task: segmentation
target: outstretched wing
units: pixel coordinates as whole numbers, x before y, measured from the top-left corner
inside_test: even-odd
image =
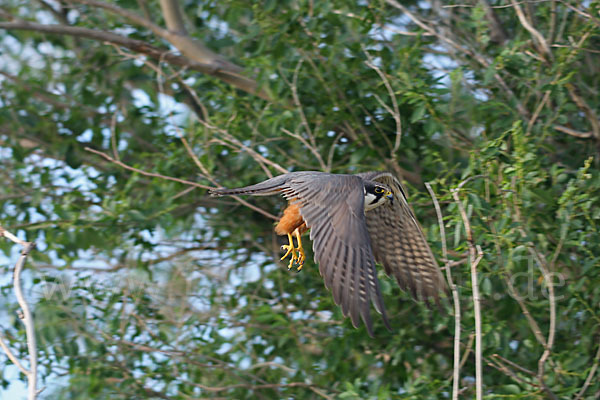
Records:
[[[341,175],[307,171],[301,171],[278,176],[255,185],[236,189],[219,189],[211,190],[211,194],[219,196],[226,195],[268,195],[281,193],[290,201],[299,205],[301,214],[310,230],[310,237],[313,241],[313,251],[326,287],[332,291],[335,303],[341,307],[344,316],[350,316],[353,325],[357,327],[361,318],[365,323],[369,335],[373,336],[370,306],[371,301],[376,310],[381,313],[386,326],[390,329],[376,273],[375,262],[366,223],[364,208],[364,187],[362,178],[354,175]]]
[[[360,317],[365,322],[369,335],[373,336],[370,312],[370,301],[381,314],[386,326],[390,329],[383,302],[376,271],[375,264],[364,213],[364,188],[363,181],[359,176],[328,174],[294,177],[286,182],[287,188],[283,190],[286,197],[298,203],[302,215],[310,231],[315,257],[319,265],[319,270],[324,279],[326,287],[332,290],[335,303],[340,305],[344,316],[350,316],[353,325],[357,328]]]
[[[446,290],[446,283],[418,222],[407,201],[406,196],[399,181],[389,172],[369,172],[359,174],[363,179],[376,181],[386,184],[392,189],[394,196],[394,201],[382,205],[366,213],[366,223],[370,237],[375,259],[383,265],[387,274],[395,277],[400,287],[405,290],[409,290],[415,298],[427,301],[432,298],[439,303],[439,295]]]

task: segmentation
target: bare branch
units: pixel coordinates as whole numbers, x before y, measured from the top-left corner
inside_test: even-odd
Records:
[[[290,172],[277,163],[270,160],[260,154],[253,149],[243,143],[238,139],[232,135],[226,130],[212,125],[207,122],[202,120],[198,120],[200,124],[201,124],[208,129],[218,132],[222,139],[224,139],[235,147],[241,151],[245,151],[252,157],[259,162],[264,164],[269,165],[277,170],[282,173],[286,173]]]
[[[234,71],[226,70],[220,63],[217,67],[213,62],[205,63],[206,59],[197,56],[191,57],[178,47],[184,56],[177,55],[167,50],[154,47],[143,41],[128,38],[114,33],[84,28],[52,24],[47,25],[23,21],[15,21],[11,22],[0,22],[0,29],[13,30],[24,30],[86,38],[119,45],[156,59],[163,60],[173,65],[185,67],[213,76],[249,93],[257,95],[269,101],[269,96],[263,91],[258,91],[256,82],[252,79],[245,77]],[[168,37],[175,36],[168,33]]]
[[[475,326],[475,353],[476,371],[475,375],[476,395],[477,400],[481,400],[483,395],[482,386],[482,345],[481,341],[482,337],[481,324],[480,297],[477,274],[477,266],[483,257],[483,253],[480,246],[475,244],[473,238],[470,222],[464,207],[459,197],[459,190],[470,180],[477,177],[472,177],[459,184],[457,188],[452,190],[453,197],[461,215],[466,234],[469,251],[469,259],[471,268],[472,296],[474,308]]]
[[[460,349],[461,327],[461,314],[459,297],[456,285],[455,285],[451,274],[450,261],[448,257],[446,238],[442,212],[435,194],[429,182],[426,182],[425,185],[432,199],[436,211],[442,244],[442,252],[445,263],[445,267],[446,277],[453,296],[455,326],[454,339],[454,355],[453,378],[452,400],[458,400],[460,378]]]
[[[532,129],[539,115],[543,108],[546,104],[550,96],[551,92],[552,91],[548,90],[547,91],[546,90],[542,99],[536,108],[533,114],[528,123],[527,128],[527,133],[531,132]]]
[[[564,126],[558,125],[554,125],[553,128],[558,131],[562,132],[575,137],[587,139],[587,138],[591,138],[593,135],[591,131],[587,132],[580,132]]]
[[[139,25],[151,31],[159,37],[166,38],[169,34],[169,32],[158,25],[154,24],[152,21],[126,9],[116,6],[115,4],[107,3],[95,0],[71,0],[72,3],[77,3],[89,5],[93,7],[102,8],[127,19],[134,24]]]
[[[389,31],[399,35],[408,36],[434,36],[430,33],[425,33],[406,31],[398,29],[388,25],[377,23],[373,24],[381,29]],[[362,17],[353,13],[340,10],[331,10],[331,13],[344,16],[349,18],[353,18],[357,19],[361,21],[365,21],[365,18]]]
[[[251,390],[266,389],[274,389],[290,387],[303,387],[308,388],[313,387],[316,385],[302,382],[281,383],[281,384],[276,383],[270,384],[236,384],[225,386],[217,387],[213,386],[209,386],[201,384],[189,382],[193,385],[209,392],[217,392],[240,388]]]
[[[6,342],[7,340],[3,333],[1,331],[0,333],[0,346],[3,350],[7,356],[19,369],[23,374],[27,376],[30,372],[23,366],[19,360],[8,346]]]
[[[526,318],[534,335],[540,344],[545,347],[547,344],[547,342],[543,335],[539,326],[535,320],[532,316],[528,308],[525,303],[521,297],[517,292],[512,281],[512,277],[504,275],[504,279],[506,284],[509,289],[510,295],[516,300],[519,305],[521,309],[523,314]]]
[[[333,159],[335,152],[337,142],[339,141],[344,134],[344,131],[340,131],[336,136],[332,142],[331,146],[328,153],[327,162],[327,167],[326,171],[331,171],[333,162]]]
[[[213,187],[182,179],[171,177],[156,173],[148,172],[128,165],[119,160],[114,159],[106,154],[94,149],[85,146],[85,150],[98,155],[107,160],[123,168],[140,174],[146,176],[154,177],[162,179],[176,182],[204,189],[210,189]],[[236,196],[230,196],[245,206],[250,208],[273,220],[278,220],[278,218],[272,214]]]
[[[201,43],[189,37],[182,20],[178,0],[161,0],[161,7],[168,29],[165,29],[155,24],[143,17],[135,13],[112,4],[94,0],[73,0],[73,1],[104,9],[123,17],[138,25],[150,30],[156,35],[166,40],[178,49],[185,56],[190,59],[206,65],[210,65],[212,69],[216,69],[236,73],[243,72],[242,68],[226,60],[218,54],[213,52]]]
[[[28,304],[23,294],[21,283],[21,274],[25,264],[28,255],[35,247],[35,242],[27,242],[20,239],[0,226],[0,235],[22,246],[21,254],[15,266],[13,274],[13,284],[16,297],[22,312],[22,321],[25,326],[27,345],[29,357],[29,369],[25,369],[8,348],[2,340],[2,347],[8,356],[28,378],[28,400],[35,400],[38,394],[37,387],[37,350],[33,317]]]
[[[494,10],[490,5],[487,0],[479,0],[478,3],[482,6],[485,11],[487,19],[489,23],[491,33],[490,36],[491,40],[497,43],[504,43],[507,39],[506,31],[505,31]]]
[[[323,171],[330,172],[330,165],[325,163],[317,148],[317,143],[312,129],[304,112],[298,93],[298,78],[300,69],[305,59],[300,59],[295,68],[292,80],[292,82],[288,81],[282,72],[280,75],[283,81],[290,87],[292,94],[293,102],[297,109],[301,120],[301,124],[306,134],[307,140],[301,134],[295,133],[285,129],[282,129],[285,133],[297,139],[308,148],[318,161],[320,167]]]
[[[456,50],[476,60],[480,64],[486,68],[490,68],[490,62],[486,60],[483,56],[461,45],[447,36],[437,31],[431,26],[422,21],[406,7],[398,2],[397,0],[385,0],[385,2],[400,10],[404,13],[418,26],[427,32],[438,38],[442,42],[447,44]],[[512,99],[515,103],[519,114],[525,118],[528,118],[528,112],[511,89],[500,75],[496,72],[494,75],[500,86]]]
[[[497,359],[488,359],[488,365],[492,366],[513,379],[518,382],[524,384],[530,385],[534,387],[540,387],[536,384],[528,381],[518,376],[515,372],[510,369],[499,360]]]
[[[326,165],[320,154],[317,149],[304,138],[299,134],[294,133],[282,127],[282,131],[288,135],[298,140],[305,146],[306,146],[315,157],[319,163],[320,167],[323,171],[329,172],[328,165]]]
[[[525,368],[503,357],[498,354],[493,354],[492,357],[512,366],[512,367],[521,371],[531,376],[535,377],[535,372]]]
[[[579,400],[581,399],[592,382],[595,374],[599,366],[600,362],[600,346],[599,344],[596,354],[594,358],[594,363],[588,374],[588,375],[581,389],[577,394],[577,395],[574,400]]]
[[[213,66],[206,64],[190,60],[184,57],[173,54],[168,50],[155,47],[139,40],[129,38],[109,32],[78,27],[64,26],[63,25],[41,24],[24,21],[18,21],[16,22],[0,22],[0,29],[13,30],[26,30],[52,34],[67,35],[75,37],[82,37],[108,43],[119,45],[129,49],[146,55],[156,59],[162,59],[173,65],[184,67],[211,75],[216,76],[216,72]]]
[[[560,1],[560,3],[583,17],[587,19],[590,19],[596,26],[600,26],[600,20],[592,15],[581,10],[577,8],[571,4],[567,1]]]
[[[525,15],[520,5],[514,0],[512,0],[512,4],[515,11],[519,20],[525,29],[532,35],[539,46],[543,54],[551,59],[552,58],[552,54],[548,45],[545,39],[541,33],[534,28]]]
[[[300,101],[297,89],[297,85],[299,73],[301,67],[304,59],[300,59],[294,71],[293,80],[290,86],[291,86],[294,102],[299,111],[302,123],[306,131],[306,133],[313,146],[316,146],[316,142]]]
[[[121,167],[126,169],[143,175],[181,183],[187,185],[193,186],[204,189],[211,189],[212,187],[194,182],[178,178],[171,177],[156,173],[148,172],[128,165],[119,160],[115,159],[100,151],[93,149],[89,147],[85,147],[84,150],[96,154],[113,163]]]
[[[548,269],[548,264],[543,254],[537,250],[536,245],[529,239],[526,243],[529,252],[536,260],[548,290],[549,309],[550,319],[546,344],[544,351],[538,361],[538,380],[543,387],[546,394],[553,399],[557,399],[556,395],[546,386],[544,377],[545,371],[545,364],[549,357],[554,343],[556,328],[556,300],[554,292],[554,286],[550,272]],[[519,225],[518,229],[523,239],[529,237],[523,226],[523,220],[517,198],[516,176],[512,176],[511,187],[515,194],[513,197],[513,207],[515,216],[515,220]]]
[[[389,96],[392,102],[393,111],[383,104],[384,108],[391,114],[394,119],[396,126],[396,133],[395,142],[391,152],[391,157],[394,162],[397,158],[396,153],[400,146],[402,131],[401,115],[400,114],[398,105],[395,94],[385,73],[380,68],[375,65],[371,56],[363,45],[362,49],[368,60],[365,64],[375,71],[379,75],[387,90]]]
[[[576,104],[585,114],[589,122],[592,129],[592,136],[595,138],[600,140],[600,122],[594,111],[581,96],[578,95],[576,91],[574,86],[570,83],[566,83],[565,86],[567,89],[571,98]]]
[[[180,35],[189,35],[185,27],[180,5],[179,4],[178,0],[160,0],[160,4],[162,12],[167,28],[173,33]]]
[[[461,359],[461,360],[459,368],[462,369],[462,368],[466,362],[470,353],[471,353],[475,336],[476,335],[472,332],[469,336],[465,350]]]

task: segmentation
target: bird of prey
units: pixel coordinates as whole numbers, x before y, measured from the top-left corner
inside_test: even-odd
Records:
[[[445,281],[417,220],[408,203],[404,190],[396,177],[388,172],[369,172],[353,175],[335,174],[312,171],[297,171],[277,176],[255,185],[232,189],[214,189],[209,192],[214,196],[237,195],[251,195],[260,196],[281,194],[290,202],[275,228],[276,234],[287,235],[289,243],[281,247],[287,251],[281,260],[291,255],[289,268],[296,264],[299,271],[303,267],[305,256],[300,235],[309,230],[313,243],[313,251],[326,287],[332,291],[335,303],[340,306],[345,317],[350,316],[353,326],[357,328],[360,317],[364,321],[369,335],[373,337],[370,302],[380,314],[387,328],[391,330],[385,310],[375,266],[376,262],[382,264],[388,276],[394,276],[402,290],[409,290],[414,298],[428,302],[432,299],[439,303],[439,293],[446,290]],[[298,242],[295,248],[292,234]]]

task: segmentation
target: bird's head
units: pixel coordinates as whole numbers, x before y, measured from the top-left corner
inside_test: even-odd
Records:
[[[393,203],[393,194],[391,190],[388,186],[376,182],[364,181],[365,195],[365,211],[371,210],[379,206],[384,204],[389,201],[389,202]]]

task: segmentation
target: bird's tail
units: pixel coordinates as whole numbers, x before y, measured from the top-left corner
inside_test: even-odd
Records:
[[[283,174],[260,183],[240,188],[230,188],[210,189],[209,193],[213,196],[246,195],[263,196],[278,194],[284,188],[283,186],[286,180]]]

